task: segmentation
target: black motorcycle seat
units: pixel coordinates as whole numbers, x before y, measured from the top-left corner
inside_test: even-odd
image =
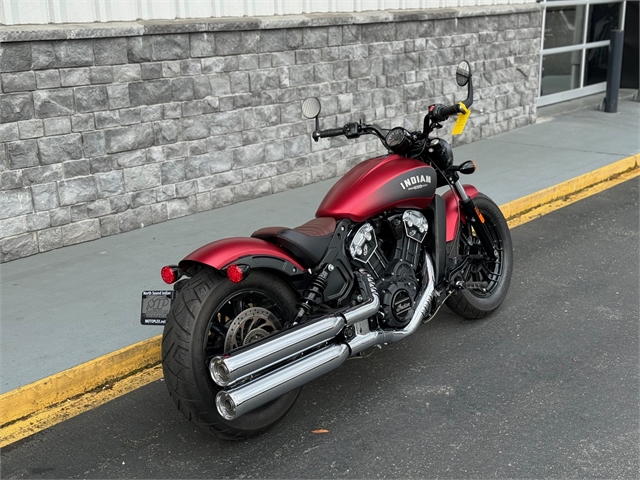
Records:
[[[299,260],[301,265],[306,268],[310,268],[318,264],[324,255],[330,243],[336,228],[336,223],[335,219],[328,217],[319,217],[293,229],[286,227],[267,227],[258,230],[251,235],[252,237],[262,239],[280,246],[292,254],[295,258]]]

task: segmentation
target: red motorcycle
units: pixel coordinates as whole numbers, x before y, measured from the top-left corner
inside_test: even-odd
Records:
[[[173,290],[143,293],[143,324],[165,323],[162,344],[162,360],[165,382],[179,410],[193,423],[225,439],[257,436],[283,418],[296,401],[302,386],[368,349],[402,340],[434,316],[443,303],[468,320],[482,318],[497,309],[506,297],[512,273],[512,242],[507,224],[497,205],[470,185],[462,185],[459,176],[476,171],[472,160],[454,166],[450,143],[431,135],[449,116],[458,115],[457,130],[462,131],[474,97],[470,66],[465,60],[457,66],[456,77],[459,86],[467,86],[467,100],[451,106],[431,105],[424,119],[423,132],[410,132],[400,126],[389,130],[360,122],[322,131],[319,127],[320,102],[312,97],[301,104],[304,116],[315,119],[314,140],[343,135],[350,139],[372,134],[378,137],[389,154],[359,163],[332,187],[317,210],[315,218],[297,228],[273,227],[260,229],[247,238],[228,238],[205,245],[184,258],[177,266],[166,266],[161,271],[164,282],[175,285]],[[436,194],[436,187],[451,187],[444,195]]]

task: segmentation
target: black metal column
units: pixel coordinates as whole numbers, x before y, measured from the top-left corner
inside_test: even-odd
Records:
[[[608,61],[606,88],[606,95],[604,101],[604,111],[610,113],[617,113],[618,99],[621,80],[621,74],[624,38],[624,32],[620,30],[612,30],[611,32]]]

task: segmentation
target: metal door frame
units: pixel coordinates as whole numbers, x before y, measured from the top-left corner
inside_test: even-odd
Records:
[[[543,106],[577,98],[606,91],[606,82],[602,82],[594,85],[584,86],[584,75],[586,55],[586,51],[591,48],[606,47],[610,46],[610,40],[599,41],[595,42],[587,42],[589,15],[589,5],[613,3],[622,3],[622,12],[620,20],[619,28],[623,28],[625,19],[626,9],[626,0],[618,2],[615,0],[540,0],[543,10],[542,27],[539,69],[539,77],[537,106]],[[547,7],[574,6],[578,6],[583,4],[585,8],[582,43],[567,46],[545,49],[544,44]],[[546,55],[560,53],[573,52],[576,51],[581,51],[581,62],[580,85],[578,88],[543,96],[541,96],[542,82],[542,71],[543,57]]]

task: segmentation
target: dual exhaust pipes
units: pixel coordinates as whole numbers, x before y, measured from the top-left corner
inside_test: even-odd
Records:
[[[209,369],[214,382],[221,387],[232,386],[227,390],[220,391],[216,397],[216,406],[221,416],[227,420],[232,420],[281,396],[339,367],[350,357],[372,346],[396,342],[413,333],[420,324],[424,316],[428,312],[434,292],[434,268],[429,256],[425,255],[425,285],[417,296],[414,313],[411,320],[403,329],[369,331],[368,318],[376,314],[380,306],[379,297],[372,278],[368,274],[364,274],[367,280],[364,284],[368,301],[339,313],[329,315],[278,334],[256,345],[250,345],[225,355],[215,357],[210,361]],[[339,333],[347,326],[355,326],[356,334],[353,338],[324,346],[313,352],[300,358],[295,358],[307,351],[335,340]],[[276,369],[253,380],[248,378],[280,363],[285,363]],[[247,378],[246,383],[236,387],[232,385]]]

